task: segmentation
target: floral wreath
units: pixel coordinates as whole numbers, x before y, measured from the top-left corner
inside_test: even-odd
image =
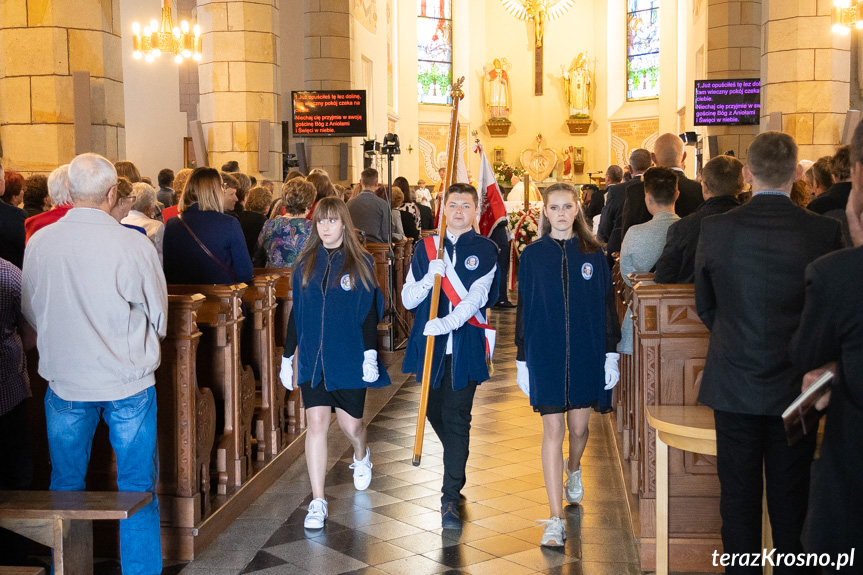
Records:
[[[518,261],[525,247],[537,239],[539,234],[539,222],[541,211],[540,207],[536,206],[525,210],[514,211],[509,214],[510,226],[513,231],[513,240],[511,243],[511,251],[509,277],[509,290],[515,289]]]

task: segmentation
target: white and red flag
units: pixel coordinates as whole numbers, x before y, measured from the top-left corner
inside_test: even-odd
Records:
[[[478,190],[480,198],[479,232],[488,238],[496,226],[502,221],[506,221],[507,217],[503,196],[496,180],[494,172],[481,146],[478,142],[473,151],[480,154],[480,172],[478,182]]]

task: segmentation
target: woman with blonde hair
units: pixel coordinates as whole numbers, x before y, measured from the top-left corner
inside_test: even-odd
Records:
[[[282,268],[291,266],[299,255],[313,227],[313,222],[306,217],[317,193],[314,186],[303,178],[295,178],[282,185],[282,195],[281,202],[285,209],[285,215],[278,215],[265,222],[258,238],[252,261],[258,267]]]
[[[591,409],[604,413],[612,410],[611,400],[612,390],[619,380],[617,344],[620,339],[620,330],[610,272],[599,241],[593,236],[579,201],[579,194],[571,184],[560,183],[551,185],[545,192],[540,238],[527,246],[521,256],[518,274],[519,292],[516,321],[517,385],[529,398],[534,411],[542,415],[543,431],[541,458],[551,515],[546,524],[540,545],[558,547],[565,545],[566,532],[561,495],[571,504],[578,504],[583,496],[580,462],[588,440],[588,425]],[[569,432],[569,457],[563,461],[562,450],[567,428]]]
[[[179,284],[229,284],[241,282],[250,282],[253,276],[253,269],[239,221],[235,218],[224,214],[224,185],[218,171],[212,168],[196,168],[185,185],[179,205],[179,215],[166,223],[163,245],[165,276],[168,283]]]
[[[338,197],[326,197],[318,203],[310,236],[293,268],[293,308],[290,316],[280,374],[283,385],[290,391],[294,388],[294,355],[297,357],[297,380],[301,391],[308,423],[305,450],[313,497],[303,526],[308,529],[321,529],[327,517],[327,504],[324,489],[328,453],[327,438],[332,412],[353,447],[353,477],[356,490],[368,489],[372,478],[370,455],[363,418],[366,388],[389,386],[390,380],[384,367],[376,357],[377,325],[382,316],[384,301],[374,275],[374,260],[358,241],[346,204]]]

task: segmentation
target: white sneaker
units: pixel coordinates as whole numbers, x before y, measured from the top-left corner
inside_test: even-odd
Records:
[[[366,490],[370,485],[372,478],[372,469],[373,465],[370,461],[370,450],[367,446],[365,457],[361,461],[356,459],[355,454],[353,458],[353,463],[348,467],[354,470],[353,477],[355,488],[360,491]]]
[[[564,487],[564,492],[566,501],[571,504],[578,504],[582,499],[584,493],[580,466],[577,471],[570,473],[568,463],[569,459],[567,458],[564,463],[564,468],[567,478]]]
[[[328,515],[327,507],[328,509],[327,500],[319,498],[314,498],[309,505],[307,515],[304,521],[304,527],[307,529],[320,529],[324,527],[324,523]]]
[[[540,520],[539,523],[544,523],[545,527],[541,542],[541,546],[554,547],[559,547],[563,546],[566,538],[565,526],[565,522],[562,518],[553,517],[547,520]]]

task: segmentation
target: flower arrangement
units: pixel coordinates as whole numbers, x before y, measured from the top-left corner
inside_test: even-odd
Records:
[[[526,246],[537,239],[539,234],[539,223],[541,212],[540,206],[535,206],[526,210],[522,209],[517,211],[512,211],[508,215],[510,227],[513,231],[513,239],[511,243],[510,271],[509,280],[510,284],[509,289],[515,289],[515,283],[517,275],[517,268],[519,259]]]
[[[504,162],[499,165],[495,168],[495,173],[497,181],[502,184],[509,184],[513,176],[520,176],[523,174],[523,170]]]
[[[591,118],[590,114],[578,113],[577,114],[573,114],[569,116],[569,119],[583,120],[587,120]]]

